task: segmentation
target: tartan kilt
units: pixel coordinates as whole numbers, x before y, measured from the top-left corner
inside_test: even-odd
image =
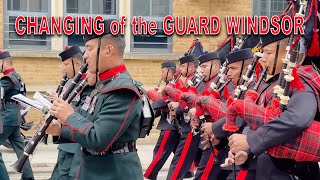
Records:
[[[304,130],[297,136],[278,146],[269,148],[267,151],[270,155],[276,158],[281,158],[292,159],[296,161],[305,161],[320,162],[320,122],[316,121],[313,121],[312,125],[308,128]],[[226,123],[223,127],[223,129],[228,131],[235,132],[238,128],[235,121],[237,116],[239,116],[245,120],[250,127],[255,130],[261,126],[268,123],[276,117],[280,112],[276,101],[271,102],[274,105],[266,107],[257,106],[254,102],[246,100],[236,100],[228,107],[226,115]]]

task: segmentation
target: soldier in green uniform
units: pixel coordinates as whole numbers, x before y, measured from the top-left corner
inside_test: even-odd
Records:
[[[66,143],[58,145],[59,150],[57,162],[51,177],[51,180],[62,180],[75,179],[80,165],[81,159],[81,146],[76,143]],[[71,47],[66,46],[64,51],[59,54],[61,58],[62,62],[62,70],[66,73],[68,78],[72,79],[80,69],[80,68],[84,63],[81,50],[80,50],[79,46],[75,46]],[[77,95],[71,103],[74,109],[78,108],[84,101],[85,97],[90,94],[93,89],[93,87],[88,86],[83,89],[83,91]],[[66,88],[70,85],[70,80],[65,86]],[[81,81],[85,77],[85,73],[81,78]]]
[[[0,80],[1,86],[1,95],[0,118],[3,124],[3,131],[0,135],[0,145],[8,138],[17,156],[19,157],[23,154],[24,148],[24,144],[20,134],[20,126],[22,118],[20,113],[21,105],[15,101],[11,100],[12,95],[21,94],[25,95],[26,91],[24,83],[22,80],[21,76],[17,73],[12,65],[12,60],[9,52],[0,52],[0,62],[1,72],[4,76]],[[30,180],[34,179],[33,174],[30,163],[28,159],[23,168],[22,180]],[[8,174],[6,170],[3,162],[1,152],[0,154],[0,179],[5,180],[9,179]]]
[[[49,126],[47,133],[55,135],[59,135],[62,142],[65,139],[79,143],[82,147],[83,154],[78,179],[115,180],[125,180],[129,179],[138,180],[142,180],[143,178],[141,163],[137,153],[136,145],[136,141],[139,136],[142,116],[142,109],[143,105],[140,93],[133,81],[124,64],[123,56],[125,47],[125,42],[123,37],[119,35],[112,36],[109,28],[112,20],[104,20],[104,31],[101,35],[93,34],[84,36],[86,48],[85,59],[86,57],[89,67],[89,72],[94,73],[98,73],[98,80],[95,91],[96,93],[91,93],[91,102],[88,108],[88,114],[84,116],[74,112],[73,108],[65,101],[61,99],[56,99],[53,103],[50,112],[58,118],[62,126]]]

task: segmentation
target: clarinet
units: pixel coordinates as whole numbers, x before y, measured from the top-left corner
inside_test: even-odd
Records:
[[[66,83],[68,79],[67,74],[65,73],[62,78],[59,85],[58,86],[56,90],[57,96],[58,94],[58,97],[61,95],[63,88]]]
[[[9,166],[16,172],[22,173],[22,169],[25,163],[28,159],[31,154],[33,154],[33,153],[39,142],[43,137],[46,133],[45,132],[52,121],[52,120],[57,118],[52,115],[48,113],[45,116],[45,123],[41,129],[35,133],[33,137],[30,142],[26,145],[23,155],[19,157],[19,158],[13,165]],[[73,100],[70,98],[68,98],[70,94],[80,80],[81,76],[87,71],[88,65],[89,64],[86,64],[82,66],[80,70],[77,74],[73,79],[70,86],[63,94],[62,99],[67,101],[69,103]]]
[[[80,83],[69,96],[68,99],[69,99],[73,100],[76,95],[80,93],[82,89],[86,86],[88,82],[88,78],[84,78]]]
[[[65,85],[68,79],[67,74],[65,73],[62,78],[55,92],[56,92],[56,93],[58,97],[60,96]],[[41,140],[42,143],[46,145],[48,144],[48,134],[45,134],[43,138]]]

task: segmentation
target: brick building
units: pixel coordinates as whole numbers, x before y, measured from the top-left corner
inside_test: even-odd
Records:
[[[235,0],[127,0],[0,0],[0,50],[8,50],[13,55],[15,68],[22,76],[27,86],[28,95],[32,96],[35,91],[45,91],[54,89],[60,80],[61,74],[57,71],[60,61],[58,55],[63,49],[65,45],[83,44],[81,37],[76,35],[68,37],[64,35],[44,36],[46,35],[30,35],[18,36],[14,31],[14,23],[15,19],[18,15],[31,16],[88,16],[101,15],[105,18],[114,18],[118,19],[123,15],[127,17],[127,21],[125,35],[127,46],[125,50],[125,62],[129,70],[134,78],[144,83],[146,88],[153,87],[159,81],[160,69],[160,63],[166,60],[177,60],[187,50],[195,36],[191,35],[179,36],[175,35],[171,36],[165,36],[163,32],[159,30],[157,35],[152,37],[144,36],[132,36],[129,21],[134,16],[142,15],[145,20],[156,20],[161,22],[163,17],[167,15],[180,16],[206,16],[215,15],[220,17],[221,21],[221,33],[216,36],[198,36],[203,45],[205,50],[212,51],[216,46],[220,42],[226,37],[224,21],[225,16],[232,16],[269,15],[278,14],[283,10],[286,2],[282,0],[245,0],[241,1]],[[39,121],[40,113],[33,110],[26,116],[30,120]],[[147,142],[157,137],[152,136],[144,140]]]

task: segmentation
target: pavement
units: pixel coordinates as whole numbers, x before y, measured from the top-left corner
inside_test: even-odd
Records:
[[[36,180],[45,180],[49,178],[56,162],[58,150],[57,152],[57,145],[53,144],[46,145],[42,144],[39,144],[34,154],[36,154],[30,158],[35,177]],[[15,172],[10,169],[9,165],[13,164],[17,159],[16,155],[13,150],[8,149],[0,145],[0,151],[2,152],[4,161],[11,180],[18,180],[21,178],[21,174]],[[153,153],[153,149],[154,145],[138,145],[138,152],[142,165],[144,173],[145,172],[152,160]],[[158,176],[158,180],[165,180],[167,175],[170,163],[173,156],[172,154],[163,167]],[[187,179],[191,180],[192,178]]]

